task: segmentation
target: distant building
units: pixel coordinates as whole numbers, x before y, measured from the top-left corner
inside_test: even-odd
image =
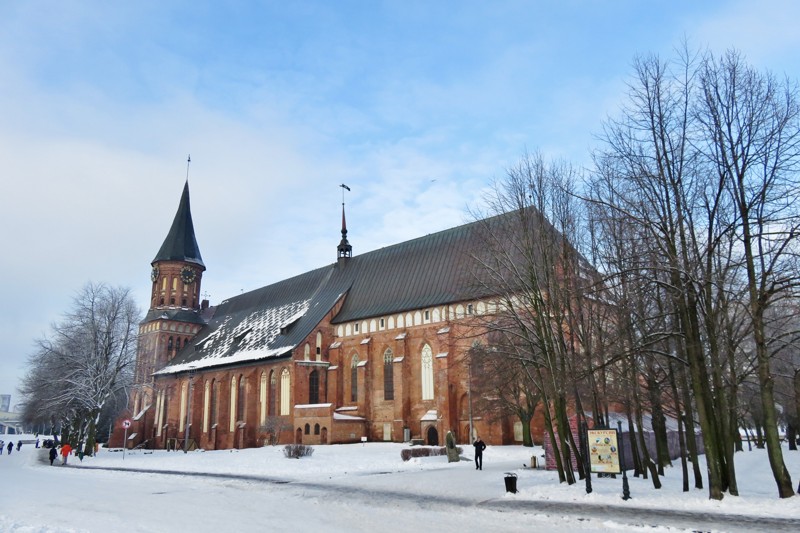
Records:
[[[227,300],[213,307],[200,300],[201,280],[206,269],[195,238],[187,182],[169,233],[152,262],[150,310],[141,324],[135,381],[127,416],[131,421],[128,446],[145,445],[157,448],[182,446],[188,417],[190,442],[204,449],[246,448],[270,442],[315,444],[419,439],[429,444],[443,444],[446,432],[452,430],[462,443],[471,441],[468,373],[462,357],[474,341],[462,334],[471,316],[488,313],[491,295],[481,293],[467,274],[466,255],[479,244],[476,224],[468,224],[353,257],[347,233],[344,209],[336,262]],[[489,444],[517,443],[521,434],[513,419],[488,420],[475,413],[474,428]],[[123,434],[118,420],[112,443],[120,446]]]
[[[11,404],[11,395],[7,394],[2,394],[0,397],[0,412],[9,412]]]

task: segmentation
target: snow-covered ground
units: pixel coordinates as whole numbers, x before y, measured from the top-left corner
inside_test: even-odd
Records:
[[[402,461],[399,453],[407,446],[390,442],[316,447],[312,458],[285,459],[282,446],[237,451],[126,453],[101,450],[96,458],[70,458],[70,468],[49,466],[45,451],[24,444],[21,451],[0,457],[0,530],[26,533],[134,531],[333,531],[528,531],[544,527],[548,531],[675,531],[657,520],[644,518],[643,526],[634,526],[615,509],[631,508],[655,509],[795,519],[800,531],[800,497],[779,500],[763,449],[736,454],[741,496],[710,502],[705,489],[682,493],[679,465],[667,472],[662,490],[653,490],[651,481],[629,477],[632,500],[622,501],[621,479],[592,479],[593,492],[587,495],[583,481],[571,486],[559,484],[555,473],[527,468],[532,455],[542,451],[518,446],[488,447],[483,471],[476,471],[472,462],[447,463],[446,456]],[[566,502],[565,509],[605,506],[604,515],[579,517],[568,511],[555,512],[531,509],[534,504]],[[796,485],[800,476],[800,452],[785,452],[785,460]],[[517,474],[518,494],[505,493],[505,472]],[[168,471],[171,475],[142,472],[97,470],[91,467]],[[221,477],[198,476],[191,473],[225,474]],[[471,458],[471,446],[464,453]]]

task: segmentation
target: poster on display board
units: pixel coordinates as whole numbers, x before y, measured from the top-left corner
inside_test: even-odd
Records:
[[[618,434],[616,429],[594,429],[587,431],[588,437],[588,445],[591,469],[591,473],[602,473],[617,474],[621,473],[620,464],[620,458],[618,442]]]

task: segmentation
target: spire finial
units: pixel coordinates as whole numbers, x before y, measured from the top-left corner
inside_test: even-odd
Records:
[[[351,188],[344,184],[341,184],[342,192],[342,228],[341,230],[342,238],[337,248],[338,257],[341,262],[352,256],[352,248],[347,239],[347,233],[345,213],[344,193],[345,189],[349,192]]]
[[[187,167],[186,176],[186,180],[188,183],[189,168],[191,161],[190,153],[187,158]]]

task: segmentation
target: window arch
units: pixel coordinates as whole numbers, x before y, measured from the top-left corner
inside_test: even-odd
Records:
[[[307,361],[310,359],[310,347],[309,343],[306,343],[304,346],[304,350],[303,354],[304,354],[303,358],[306,362]]]
[[[314,435],[319,435],[320,433],[320,427],[319,423],[316,423],[314,427]]]
[[[428,344],[425,344],[422,349],[421,358],[421,374],[422,396],[422,400],[434,400],[433,360],[432,351]]]
[[[242,374],[239,377],[237,399],[237,421],[245,421],[246,408],[245,404],[246,398],[246,380]]]
[[[319,403],[319,374],[317,370],[313,370],[309,376],[309,404],[315,404]]]
[[[309,435],[310,433],[310,424],[308,423],[306,423],[304,427],[304,434]]]
[[[359,360],[357,354],[354,354],[352,358],[351,365],[351,398],[350,398],[352,402],[357,402],[358,394],[358,376],[357,372]]]
[[[203,424],[202,429],[203,433],[207,433],[209,430],[210,403],[211,395],[211,381],[206,380],[204,385],[203,406]]]
[[[387,348],[384,353],[384,363],[383,367],[384,371],[384,400],[394,400],[393,379],[393,361],[394,357],[391,348]]]
[[[316,337],[316,360],[318,361],[322,360],[321,359],[322,335],[321,332],[317,332]]]
[[[230,384],[229,412],[229,432],[235,432],[235,427],[237,411],[237,399],[238,385],[236,376],[232,376]]]
[[[179,431],[182,432],[185,428],[188,400],[188,381],[186,381],[181,384],[180,411],[179,417]]]
[[[267,396],[268,387],[267,374],[263,370],[260,376],[259,389],[259,414],[260,418],[259,421],[261,426],[266,425],[267,407]]]
[[[290,414],[290,373],[288,369],[284,368],[281,374],[281,386],[280,409],[280,415],[285,416]]]
[[[276,412],[276,384],[277,379],[274,370],[271,370],[269,374],[268,391],[268,416],[275,416]]]
[[[210,423],[212,428],[218,424],[218,410],[219,392],[220,382],[216,380],[212,380],[211,390],[210,409]]]

